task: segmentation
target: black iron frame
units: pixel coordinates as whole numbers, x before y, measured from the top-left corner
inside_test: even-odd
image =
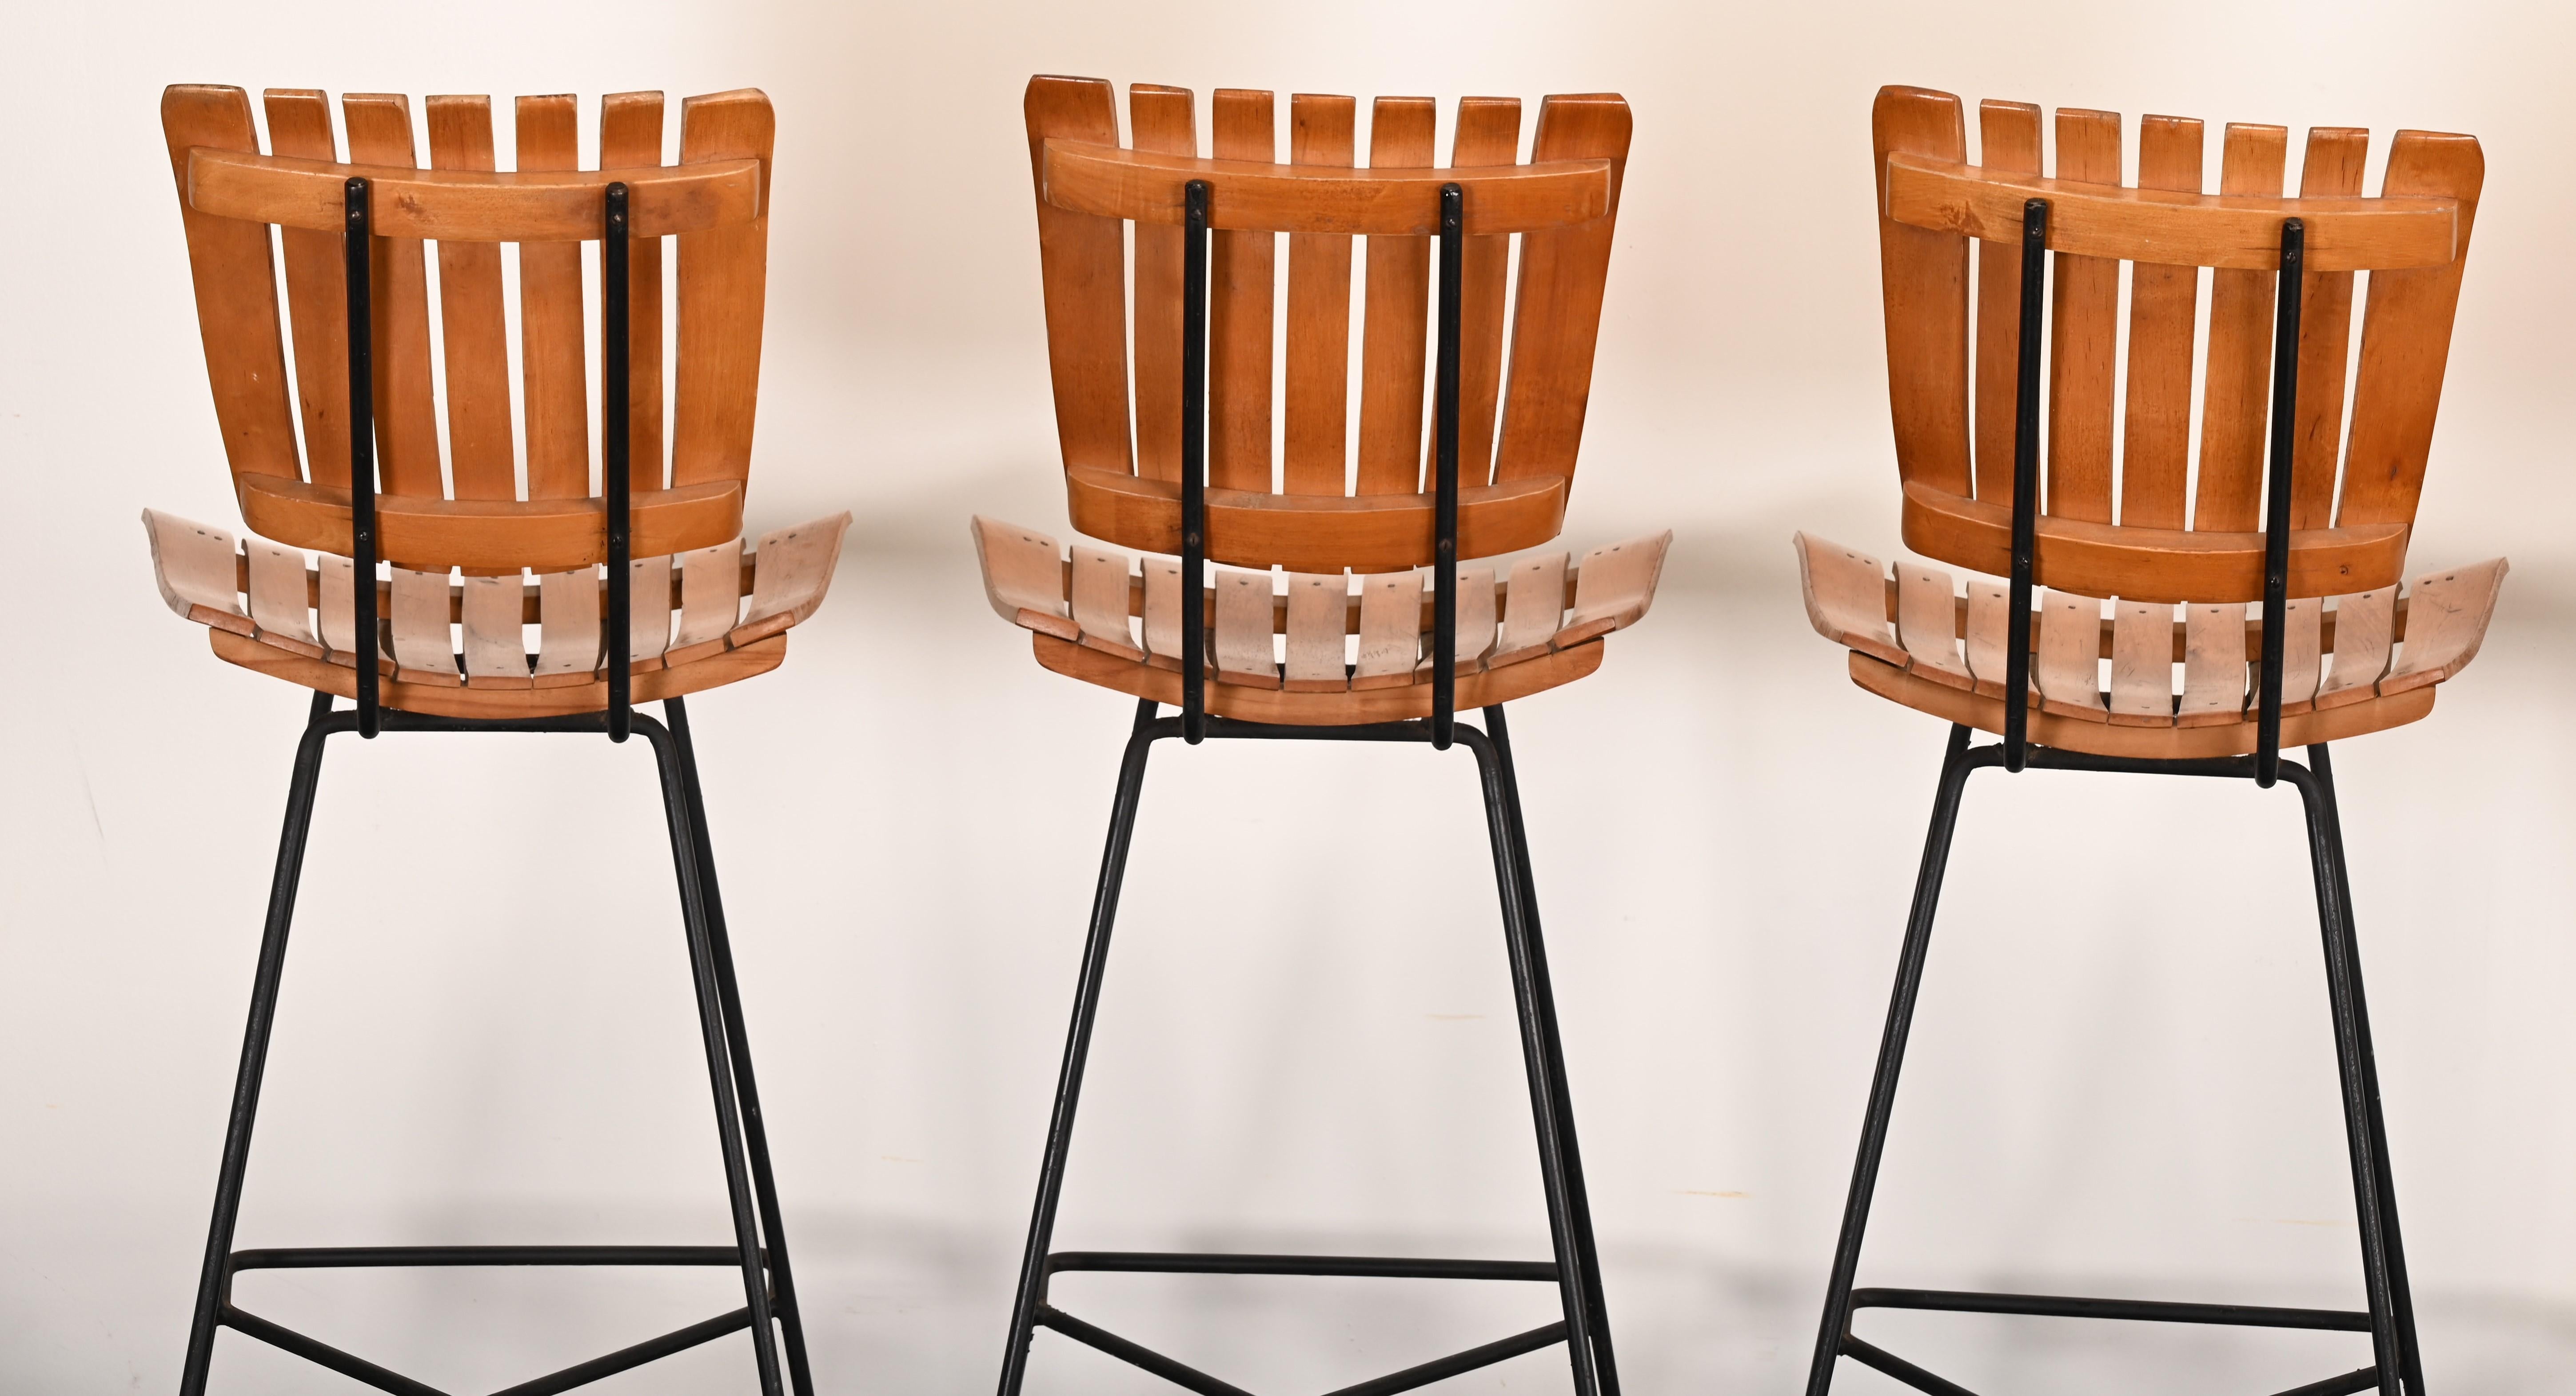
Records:
[[[1484,708],[1485,730],[1457,726],[1455,682],[1463,192],[1454,182],[1440,189],[1440,258],[1433,438],[1435,591],[1432,648],[1432,712],[1428,719],[1335,727],[1287,726],[1212,717],[1205,712],[1204,537],[1206,271],[1211,189],[1204,180],[1185,186],[1182,387],[1181,563],[1184,592],[1179,715],[1160,719],[1155,700],[1140,702],[1122,763],[1000,1380],[1000,1396],[1018,1396],[1036,1328],[1046,1327],[1204,1396],[1245,1396],[1241,1389],[1067,1313],[1048,1301],[1054,1274],[1075,1271],[1354,1276],[1551,1282],[1559,1287],[1562,1320],[1349,1387],[1332,1396],[1390,1396],[1564,1341],[1578,1396],[1617,1396],[1619,1389],[1506,721],[1500,705]],[[1482,782],[1555,1257],[1552,1262],[1334,1256],[1121,1252],[1049,1252],[1066,1163],[1148,756],[1153,742],[1176,737],[1191,746],[1209,739],[1423,742],[1440,751],[1462,741],[1475,754]]]
[[[2309,745],[2310,766],[2283,760],[2280,751],[2284,634],[2304,242],[2301,220],[2286,219],[2281,232],[2265,521],[2264,617],[2257,685],[2257,752],[2213,760],[2115,758],[2031,745],[2027,738],[2030,596],[2036,560],[2039,320],[2044,291],[2048,203],[2034,198],[2025,204],[2016,407],[2014,506],[2006,693],[2004,730],[1999,742],[1974,747],[1966,725],[1951,732],[1908,923],[1806,1389],[1809,1396],[1828,1396],[1839,1357],[1847,1356],[1931,1396],[1975,1396],[1965,1388],[1861,1339],[1851,1329],[1856,1309],[1883,1308],[2360,1332],[2372,1335],[2372,1365],[2296,1388],[2279,1396],[2340,1396],[2374,1390],[2388,1396],[2423,1396],[2423,1379],[2351,902],[2351,888],[2328,746]],[[2356,1207],[2367,1308],[2353,1311],[1883,1288],[1853,1287],[1958,814],[1969,774],[1988,766],[2014,773],[2030,768],[2249,780],[2265,789],[2286,778],[2302,795],[2322,939]]]
[[[354,636],[358,637],[355,708],[335,711],[332,695],[315,693],[295,762],[181,1383],[182,1396],[202,1396],[209,1379],[216,1332],[226,1326],[376,1388],[404,1396],[443,1396],[436,1389],[238,1307],[231,1296],[237,1274],[262,1269],[494,1266],[739,1266],[744,1279],[744,1307],[510,1387],[496,1396],[552,1396],[739,1331],[750,1331],[763,1396],[813,1396],[811,1375],[685,705],[676,697],[663,700],[669,726],[632,712],[630,679],[628,267],[628,188],[621,182],[606,186],[603,217],[604,445],[608,705],[602,712],[550,718],[471,720],[384,709],[370,646],[378,631],[374,578],[377,553],[372,407],[369,183],[355,177],[345,183],[344,265],[349,337]],[[233,1239],[325,743],[338,732],[527,733],[603,734],[620,743],[641,729],[657,759],[735,1232],[733,1246],[426,1246],[233,1249]]]

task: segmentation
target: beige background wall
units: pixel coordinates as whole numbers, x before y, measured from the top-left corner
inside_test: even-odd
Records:
[[[697,705],[715,827],[825,1389],[977,1391],[997,1358],[1126,702],[1043,675],[980,600],[963,521],[971,510],[1061,529],[1017,98],[1029,72],[1355,93],[1623,91],[1638,127],[1571,544],[1676,528],[1662,603],[1591,682],[1529,703],[1516,725],[1622,1359],[1633,1392],[1792,1391],[1808,1344],[1943,732],[1854,690],[1798,611],[1789,530],[1895,547],[1866,161],[1869,94],[1888,80],[2059,104],[2263,121],[2477,132],[2491,169],[2416,558],[2427,566],[2508,552],[2516,565],[2484,656],[2424,726],[2353,744],[2338,763],[2431,1373],[2445,1393],[2554,1393],[2576,1366],[2576,1018],[2571,1017],[2570,487],[2567,11],[2545,4],[1798,5],[840,5],[28,6],[0,48],[12,194],[0,224],[0,539],[16,623],[0,717],[0,1391],[164,1390],[175,1380],[301,695],[219,663],[154,597],[136,511],[231,519],[155,112],[166,81],[424,92],[767,88],[782,116],[756,528],[855,509],[838,591],[778,675]],[[2045,774],[1973,787],[1866,1272],[1878,1282],[2340,1305],[2359,1298],[2322,982],[2294,800],[2285,793]],[[407,738],[331,753],[241,1241],[720,1240],[724,1212],[646,757],[599,742]],[[1503,963],[1465,763],[1421,753],[1217,748],[1159,758],[1060,1237],[1066,1245],[1544,1253]],[[242,1300],[450,1390],[490,1389],[731,1305],[722,1276],[394,1274],[253,1277]],[[1100,1279],[1064,1285],[1067,1305],[1262,1391],[1324,1389],[1539,1322],[1539,1293],[1408,1284]],[[1872,1331],[1980,1391],[2274,1391],[2363,1363],[2352,1338],[1893,1317]],[[227,1337],[222,1390],[337,1392],[336,1380]],[[1161,1389],[1048,1336],[1033,1393]],[[738,1390],[740,1338],[616,1389]],[[1462,1391],[1561,1390],[1552,1354],[1457,1383]]]

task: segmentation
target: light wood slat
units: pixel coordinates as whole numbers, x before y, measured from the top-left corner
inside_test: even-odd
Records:
[[[972,518],[970,526],[990,605],[1005,620],[1076,642],[1081,632],[1068,616],[1064,594],[1064,580],[1057,543],[1049,536],[979,515]]]
[[[2103,523],[2112,522],[2114,397],[2118,344],[2119,261],[2062,252],[2052,258],[2053,315],[2050,346],[2047,511],[2054,516]],[[2120,117],[2113,112],[2060,108],[2056,114],[2056,178],[2060,181],[2118,186],[2122,178]]]
[[[605,185],[622,181],[630,186],[630,229],[638,237],[670,236],[746,224],[759,215],[762,170],[753,158],[703,162],[686,168],[561,171],[541,175],[424,170],[327,157],[265,156],[228,149],[199,148],[188,153],[185,176],[188,196],[199,210],[216,216],[337,234],[344,220],[345,180],[365,176],[376,186],[371,223],[380,237],[487,242],[596,240],[603,235]]]
[[[1957,609],[1951,578],[1947,572],[1900,560],[1894,567],[1897,593],[1896,631],[1913,669],[1927,679],[1965,690],[1974,689],[1974,677],[1961,657],[1956,635]]]
[[[2484,164],[2478,141],[2468,136],[2401,130],[2392,138],[2382,191],[2384,196],[2435,195],[2453,197],[2458,207],[2457,260],[2445,267],[2373,273],[2369,286],[2338,516],[2343,525],[2413,522],[2428,457],[2461,280],[2483,182]]]
[[[1212,648],[1219,682],[1255,688],[1277,688],[1280,682],[1274,653],[1271,574],[1218,568],[1214,577]]]
[[[1562,551],[1518,559],[1510,572],[1505,611],[1489,669],[1522,662],[1550,652],[1554,635],[1562,626],[1569,556]]]
[[[665,350],[663,286],[663,243],[659,237],[629,234],[629,453],[631,486],[638,490],[658,489],[664,484]],[[657,90],[608,94],[602,97],[599,156],[603,170],[629,170],[663,165],[665,96]],[[630,227],[633,221],[630,187]]]
[[[446,572],[424,572],[397,566],[391,568],[389,617],[394,657],[400,681],[453,683],[457,680],[454,640],[450,627],[449,576]]]
[[[2320,681],[2322,664],[2322,600],[2311,597],[2290,599],[2284,607],[2285,623],[2282,696],[2284,714],[2306,712],[2311,708]],[[2251,685],[2246,707],[2249,714],[2259,707],[2259,651],[2254,666],[2255,683]]]
[[[1358,495],[1413,494],[1420,491],[1426,392],[1428,306],[1430,291],[1430,238],[1411,235],[1379,235],[1368,238],[1362,352],[1362,395],[1356,488]],[[1372,108],[1370,169],[1430,167],[1434,158],[1436,104],[1429,98],[1379,97]]]
[[[765,533],[758,539],[754,585],[746,605],[744,622],[728,635],[730,646],[738,649],[779,633],[811,617],[827,593],[851,516],[847,511],[832,516]]]
[[[2020,239],[2017,233],[1977,242],[1977,312],[1975,350],[1975,433],[1976,497],[2009,506],[2012,498],[2019,331]],[[2041,169],[2041,110],[2034,104],[1986,99],[1979,104],[1981,168],[1998,173],[2026,173],[2035,177]],[[1915,367],[1891,362],[1891,375],[1915,373]]]
[[[164,90],[161,111],[173,176],[180,200],[203,349],[223,444],[235,481],[254,475],[299,477],[295,427],[286,389],[286,370],[269,236],[264,226],[216,217],[190,206],[188,178],[192,148],[207,147],[257,154],[258,147],[247,94],[240,88],[182,84]],[[339,454],[345,483],[346,445]]]
[[[316,557],[317,621],[324,645],[330,650],[329,662],[353,667],[359,646],[355,630],[354,585],[354,565],[349,558],[326,553]]]
[[[2423,574],[2410,581],[2406,636],[2396,663],[2378,685],[2382,697],[2444,681],[2458,672],[2477,656],[2508,566],[2504,559],[2498,558],[2467,567]]]
[[[1183,593],[1180,561],[1175,558],[1149,555],[1140,560],[1144,595],[1142,626],[1150,665],[1178,672],[1183,646]]]
[[[337,230],[280,227],[279,236],[285,273],[306,466],[305,479],[346,489],[349,478],[348,391],[346,344],[346,295],[342,240]],[[269,138],[274,154],[336,162],[338,155],[327,97],[321,90],[269,90],[264,93]]]
[[[1083,644],[1136,661],[1144,660],[1144,652],[1136,647],[1130,625],[1131,571],[1127,555],[1076,543],[1071,552],[1069,592],[1071,611]]]
[[[533,686],[522,629],[524,583],[519,576],[468,576],[462,579],[462,619],[464,668],[469,685],[483,687],[526,688]]]
[[[1180,477],[1182,409],[1181,368],[1185,234],[1180,225],[1140,223],[1133,225],[1134,259],[1135,450],[1138,475],[1176,482]],[[1184,88],[1135,83],[1129,92],[1131,137],[1136,150],[1193,157],[1197,152],[1193,93]]]
[[[519,246],[521,361],[526,437],[527,497],[533,500],[582,498],[592,495],[589,439],[581,246],[580,242],[522,242]],[[516,168],[521,171],[569,171],[578,167],[577,102],[572,95],[519,96],[515,103]]]
[[[1401,682],[1367,691],[1317,694],[1211,684],[1206,693],[1210,714],[1241,720],[1315,726],[1425,719],[1431,713],[1432,685]],[[1176,674],[1134,664],[1044,636],[1032,636],[1032,649],[1041,666],[1098,686],[1170,706],[1180,703],[1180,681]],[[1599,668],[1605,647],[1593,643],[1532,663],[1459,679],[1455,698],[1460,711],[1513,702],[1529,695],[1581,679]],[[211,636],[220,654],[234,637]]]
[[[499,244],[444,239],[438,243],[440,317],[445,372],[444,389],[454,497],[461,499],[516,499],[518,492]],[[488,173],[496,168],[488,96],[433,96],[426,98],[423,108],[433,168]]]
[[[1459,479],[1464,483],[1487,483],[1493,478],[1494,432],[1502,378],[1506,288],[1511,240],[1508,235],[1464,235],[1461,253]],[[1508,165],[1517,160],[1521,108],[1518,99],[1466,97],[1459,100],[1453,131],[1451,168]],[[1437,404],[1433,437],[1426,445],[1425,480],[1434,478]]]
[[[1974,691],[1986,697],[2001,698],[2006,692],[2006,666],[2009,648],[2010,590],[2003,584],[1972,577],[1967,584],[1963,646],[1974,681]]]
[[[604,657],[600,571],[594,566],[541,575],[537,578],[540,595],[540,649],[534,669],[534,686],[541,688],[589,682],[602,665]]]
[[[1884,325],[1891,415],[1901,477],[1962,497],[1976,492],[1971,482],[1968,240],[1955,234],[1906,226],[1885,215],[1889,156],[1903,152],[1952,162],[1965,159],[1964,117],[1958,97],[1917,87],[1890,86],[1879,89],[1872,113]]]
[[[2033,666],[2043,711],[2090,720],[2108,720],[2100,690],[2099,657],[2100,602],[2094,598],[2052,590],[2045,592],[2037,609],[2038,633]]]
[[[2184,688],[2177,717],[2178,727],[2229,725],[2241,722],[2249,699],[2246,603],[2191,603],[2184,606],[2186,635]]]
[[[742,601],[742,541],[738,539],[677,555],[680,576],[680,617],[668,657],[672,664],[691,662],[708,652],[702,647],[719,643],[739,624]]]
[[[1292,573],[1287,578],[1285,689],[1292,692],[1342,692],[1349,687],[1347,648],[1350,595],[1346,576]]]
[[[1211,185],[1211,227],[1220,230],[1353,235],[1431,235],[1438,227],[1438,190],[1443,183],[1459,182],[1466,192],[1465,227],[1470,235],[1557,230],[1598,219],[1611,204],[1611,173],[1605,162],[1576,159],[1430,173],[1370,168],[1337,175],[1287,172],[1265,155],[1195,159],[1120,150],[1114,143],[1049,140],[1042,151],[1042,196],[1049,204],[1078,212],[1144,222],[1181,223],[1187,182],[1204,181]]]
[[[2331,520],[2343,425],[2354,278],[2352,271],[2310,271],[2302,277],[2301,324],[2297,350],[2297,394],[2291,492],[2291,527],[2324,528]],[[2368,136],[2366,128],[2311,128],[2302,167],[2301,196],[2358,196],[2362,193]]]
[[[1366,576],[1361,579],[1361,605],[1360,636],[1351,687],[1355,691],[1411,685],[1420,659],[1423,575],[1419,570]]]
[[[1532,164],[1598,159],[1608,163],[1607,203],[1600,216],[1572,226],[1534,230],[1521,236],[1511,353],[1494,474],[1497,482],[1553,477],[1570,480],[1575,470],[1587,409],[1606,280],[1632,126],[1631,110],[1617,94],[1555,94],[1543,99],[1533,139]]]
[[[673,587],[673,568],[670,554],[630,559],[629,655],[632,662],[640,668],[658,668],[671,640],[673,615],[669,602]]]
[[[1908,654],[1894,642],[1886,617],[1886,568],[1879,559],[1799,532],[1791,540],[1799,560],[1802,594],[1812,626],[1824,637],[1899,668],[1908,664]]]
[[[228,619],[239,618],[238,633],[255,634],[251,619],[243,613],[236,585],[238,574],[236,540],[230,531],[147,509],[142,514],[154,566],[156,583],[166,604],[180,617],[215,624],[195,613],[201,611]]]
[[[2173,606],[2168,603],[2151,603],[2122,599],[2114,602],[2110,699],[2110,722],[2126,726],[2165,727],[2174,724],[2173,655]]]
[[[1348,493],[1348,404],[1353,239],[1343,233],[1297,233],[1289,236],[1282,487],[1285,493],[1339,495]],[[1293,94],[1290,105],[1290,160],[1295,165],[1346,168],[1353,166],[1355,103],[1349,96]]]
[[[1485,657],[1494,649],[1497,633],[1497,602],[1494,571],[1491,567],[1461,568],[1455,576],[1458,591],[1455,671],[1462,676],[1479,672],[1485,667]],[[1436,663],[1434,632],[1426,620],[1421,644],[1425,657],[1417,664],[1416,675],[1423,682],[1431,681]]]
[[[2259,529],[2273,333],[2275,273],[2263,270],[2222,267],[2212,272],[2208,347],[2204,371],[2204,397],[2193,528],[2202,531],[2241,531]],[[2226,129],[2221,180],[2223,194],[2277,196],[2283,189],[2287,128],[2230,122]],[[2277,247],[2277,219],[2271,233]]]
[[[1272,490],[1272,401],[1276,234],[1269,231],[1218,231],[1210,234],[1208,310],[1208,482],[1211,487],[1263,492]],[[1218,88],[1211,103],[1212,153],[1219,159],[1267,162],[1277,158],[1271,92]]]
[[[674,373],[670,479],[674,487],[718,480],[745,480],[749,472],[758,394],[764,314],[775,115],[768,97],[754,88],[686,98],[681,107],[680,159],[682,166],[747,159],[759,162],[759,214],[750,221],[681,235],[677,251],[677,359]],[[1116,272],[1124,259],[1113,255],[1106,298],[1117,378],[1110,398],[1117,450],[1113,464],[1126,469],[1123,326]]]
[[[312,599],[308,592],[306,556],[299,550],[284,547],[263,539],[246,539],[249,612],[264,641],[317,659],[325,656],[312,627]]]
[[[2181,530],[2187,521],[2193,381],[2200,268],[2140,262],[2131,264],[2125,435],[2121,465],[2120,524]],[[2138,187],[2198,194],[2203,186],[2204,129],[2198,119],[2150,116],[2140,119]]]
[[[1559,651],[1638,622],[1650,607],[1672,535],[1669,531],[1590,550],[1576,568],[1575,595],[1553,644]]]
[[[433,393],[424,247],[419,239],[378,237],[371,253],[372,386],[381,488],[387,494],[438,497],[446,495]],[[353,162],[407,168],[416,161],[408,98],[402,94],[350,94],[342,97],[349,152]]]
[[[1052,386],[1063,464],[1133,473],[1128,426],[1124,228],[1119,219],[1063,209],[1044,198],[1044,146],[1050,137],[1115,145],[1118,137],[1113,90],[1104,80],[1043,76],[1032,77],[1024,95],[1024,111],[1036,205]],[[1177,413],[1177,386],[1171,399]]]
[[[2333,653],[2330,669],[2316,696],[2317,707],[2329,708],[2374,698],[2378,681],[2387,670],[2391,654],[2396,587],[2339,597],[2336,602]]]

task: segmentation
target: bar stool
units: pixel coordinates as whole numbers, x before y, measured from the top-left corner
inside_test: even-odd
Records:
[[[2217,197],[2204,195],[2202,122],[2150,115],[2139,122],[2136,188],[2122,186],[2121,118],[2089,109],[2056,112],[2054,178],[2040,177],[2041,109],[1989,100],[1980,108],[1982,166],[1965,165],[1963,109],[1950,94],[1892,86],[1878,93],[1873,120],[1890,389],[1908,549],[1972,572],[1962,597],[1941,568],[1879,559],[1801,534],[1795,541],[1810,621],[1848,650],[1855,684],[1952,724],[1807,1389],[1824,1396],[1844,1355],[1920,1390],[1957,1396],[1964,1389],[1854,1335],[1853,1311],[1871,1307],[2350,1331],[2371,1336],[2372,1364],[2288,1394],[2422,1393],[2423,1382],[2354,930],[2329,743],[2417,721],[2478,650],[2507,567],[2503,559],[2407,576],[2406,563],[2484,166],[2474,138],[2403,129],[2392,138],[2380,197],[2361,198],[2367,131],[2311,129],[2297,198],[2284,198],[2286,128],[2229,124]],[[2163,774],[2294,785],[2305,809],[2356,1204],[2367,1309],[2347,1311],[1852,1287],[1953,830],[1968,775],[1988,767]],[[2201,267],[2211,267],[2198,460],[2192,460],[2191,401]],[[2125,417],[2114,471],[2114,392],[2121,261],[2129,270]],[[2370,272],[2357,369],[2346,388],[2357,271]],[[1970,337],[1970,241],[1976,242],[1975,330]],[[2043,307],[2048,307],[2048,389],[2041,391]],[[2283,745],[2306,745],[2310,764],[2282,759]],[[2048,419],[2043,510],[2040,421]]]
[[[181,1386],[186,1396],[205,1390],[218,1328],[227,1327],[385,1391],[425,1394],[431,1388],[239,1307],[234,1277],[253,1269],[416,1266],[725,1266],[741,1271],[744,1307],[520,1385],[513,1392],[560,1392],[747,1329],[764,1393],[793,1389],[810,1396],[811,1381],[683,696],[766,672],[783,662],[787,629],[811,615],[827,591],[848,515],[767,533],[746,553],[740,534],[759,371],[773,110],[757,90],[690,98],[681,105],[679,165],[663,165],[663,94],[615,93],[600,102],[601,170],[579,170],[574,97],[518,98],[515,173],[496,174],[489,99],[433,95],[425,104],[432,169],[417,171],[411,108],[402,94],[348,94],[342,102],[349,163],[338,163],[328,98],[317,90],[268,90],[269,153],[261,154],[247,94],[237,87],[171,86],[162,104],[217,416],[248,536],[150,511],[143,515],[162,596],[176,613],[205,625],[217,657],[312,690],[311,712],[297,753]],[[234,1230],[325,739],[344,732],[564,733],[646,738],[657,760],[735,1232],[729,1245],[320,1247],[234,1250]],[[600,243],[600,448],[593,477],[582,243]],[[524,436],[511,418],[503,244],[516,243]],[[445,376],[445,452],[432,380],[424,242],[436,242]],[[664,375],[662,239],[678,239],[677,355]],[[269,226],[280,230],[294,359],[292,403]],[[631,710],[659,699],[669,725]],[[665,452],[665,381],[675,404]]]
[[[1145,84],[1130,88],[1131,144],[1120,146],[1113,88],[1100,80],[1038,76],[1025,93],[1054,393],[1071,522],[1076,530],[1148,556],[1076,544],[1068,561],[1046,534],[978,517],[972,526],[991,604],[1029,631],[1041,666],[1139,699],[1122,765],[999,1383],[1004,1396],[1020,1391],[1034,1331],[1042,1326],[1202,1394],[1239,1390],[1050,1303],[1049,1279],[1066,1270],[1527,1280],[1558,1287],[1563,1320],[1347,1389],[1400,1392],[1563,1341],[1578,1393],[1618,1389],[1503,706],[1595,671],[1606,634],[1640,619],[1650,603],[1670,534],[1595,549],[1574,569],[1563,551],[1468,566],[1557,538],[1579,443],[1631,117],[1616,95],[1549,96],[1523,165],[1517,100],[1462,99],[1449,168],[1434,167],[1434,101],[1379,97],[1371,112],[1369,166],[1354,169],[1354,99],[1300,94],[1289,101],[1291,163],[1278,164],[1272,93],[1219,89],[1212,104],[1212,159],[1200,159],[1192,93]],[[1415,742],[1469,748],[1480,771],[1553,1241],[1551,1261],[1053,1251],[1049,1247],[1148,754],[1169,738]],[[1273,454],[1272,322],[1278,233],[1289,235],[1283,449]],[[1368,241],[1355,453],[1349,399],[1353,236]],[[1506,260],[1520,239],[1516,313],[1505,335]],[[1459,707],[1483,708],[1484,730],[1456,722]],[[1426,472],[1426,362],[1434,422]],[[1125,246],[1134,225],[1132,308]],[[1131,437],[1128,344],[1135,340]]]

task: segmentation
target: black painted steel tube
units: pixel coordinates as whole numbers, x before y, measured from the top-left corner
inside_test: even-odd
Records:
[[[2266,484],[2264,602],[2258,713],[2257,783],[2267,789],[2278,779],[2286,633],[2287,570],[2292,507],[2292,469],[2296,437],[2296,401],[2304,264],[2304,224],[2299,218],[2285,219],[2281,233],[2267,480]]]
[[[2019,772],[2026,762],[2031,650],[2031,600],[2035,571],[2035,530],[2039,499],[2042,320],[2045,292],[2049,204],[2034,198],[2025,202],[2020,272],[2013,465],[2013,500],[2005,688],[2004,770]]]
[[[380,693],[378,622],[374,580],[378,551],[372,369],[371,191],[368,179],[351,177],[344,185],[344,282],[346,314],[353,588],[353,637],[357,733],[363,738],[373,738],[379,729]]]
[[[630,485],[630,355],[629,190],[623,182],[611,182],[606,189],[602,251],[603,357],[603,508],[606,533],[607,734],[614,743],[626,741],[632,726],[632,607]],[[661,606],[668,629],[668,598],[648,598]]]
[[[1209,183],[1194,179],[1185,186],[1181,426],[1182,710],[1183,739],[1194,746],[1204,739],[1206,720],[1204,694],[1207,647],[1205,604],[1205,502],[1207,402],[1206,374]]]
[[[1431,659],[1433,680],[1432,745],[1444,751],[1454,738],[1457,617],[1461,325],[1463,288],[1463,191],[1453,182],[1441,186],[1438,286],[1438,328],[1435,373],[1435,566],[1434,627]]]

